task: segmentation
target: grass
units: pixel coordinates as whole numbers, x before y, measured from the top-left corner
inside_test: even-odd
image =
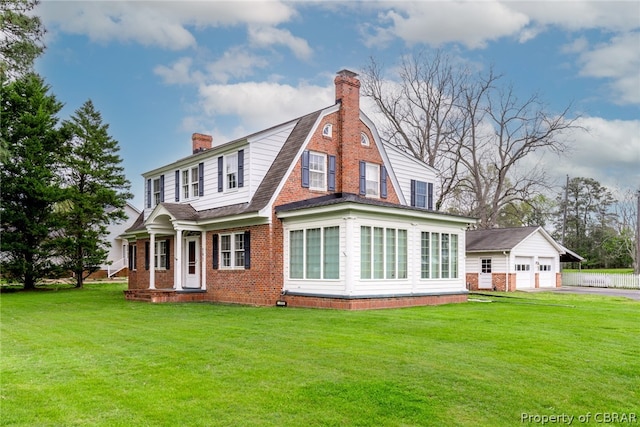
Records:
[[[303,426],[520,425],[522,414],[545,415],[565,414],[577,416],[596,412],[640,414],[640,302],[621,298],[544,293],[518,293],[492,298],[495,302],[473,302],[443,306],[357,312],[285,308],[265,308],[204,304],[152,304],[124,301],[122,284],[94,284],[80,290],[18,292],[1,295],[1,367],[0,426],[203,426],[207,425],[260,426]]]

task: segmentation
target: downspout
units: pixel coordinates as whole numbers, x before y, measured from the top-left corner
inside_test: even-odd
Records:
[[[509,257],[508,253],[505,251],[503,251],[503,255],[505,255],[506,259],[506,263],[507,267],[506,272],[506,287],[505,292],[509,292],[509,287],[510,267]]]

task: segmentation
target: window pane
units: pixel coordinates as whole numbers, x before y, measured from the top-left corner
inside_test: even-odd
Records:
[[[321,237],[320,228],[307,230],[306,247],[306,278],[315,279],[321,278]]]
[[[222,261],[221,263],[223,267],[231,267],[231,235],[222,235],[220,243],[221,257]]]
[[[245,254],[244,249],[244,234],[234,234],[235,248],[235,253],[234,266],[239,267],[244,267],[244,256]]]
[[[427,186],[426,182],[416,181],[416,206],[421,207],[427,207],[426,201],[427,199]]]
[[[386,229],[386,279],[396,279],[396,229]]]
[[[324,249],[323,253],[324,259],[324,279],[339,279],[339,227],[328,227],[324,229]]]
[[[374,227],[373,246],[373,278],[378,279],[384,278],[384,228]]]
[[[189,172],[188,170],[184,170],[182,174],[182,184],[183,184],[182,188],[183,194],[183,198],[187,199],[191,196],[188,195],[190,194],[189,189],[190,187]]]
[[[298,279],[304,278],[303,262],[304,248],[303,244],[304,234],[303,230],[290,231],[290,277]]]
[[[366,195],[371,196],[379,196],[379,166],[374,164],[366,163]]]
[[[449,234],[443,233],[441,236],[441,278],[449,278]]]
[[[429,246],[430,241],[430,237],[428,232],[422,232],[421,235],[421,278],[426,279],[430,278],[430,244]]]
[[[237,187],[237,153],[235,153],[226,157],[226,165],[227,187],[228,189],[232,189]]]
[[[431,278],[440,278],[440,256],[439,233],[431,233]]]
[[[458,234],[452,234],[451,237],[451,278],[458,278]]]
[[[408,268],[407,263],[407,255],[408,251],[407,244],[407,230],[398,230],[398,272],[397,277],[400,279],[407,279],[407,272]]]
[[[371,227],[362,226],[361,229],[361,279],[370,279],[372,274],[371,265]]]
[[[325,171],[326,169],[325,162],[326,164],[326,157],[323,155],[314,153],[310,153],[309,158],[309,169],[310,187],[318,189],[324,189],[326,185]]]

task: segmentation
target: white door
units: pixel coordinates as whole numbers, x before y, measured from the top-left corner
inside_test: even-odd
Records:
[[[555,287],[555,275],[554,267],[555,263],[553,258],[540,257],[538,266],[539,280],[539,287]]]
[[[478,289],[493,289],[492,272],[492,258],[481,258],[480,261],[480,272],[478,282]]]
[[[534,272],[532,266],[532,259],[528,257],[516,257],[515,260],[516,284],[516,289],[527,289],[535,287],[533,276]]]
[[[183,269],[185,278],[184,281],[184,288],[192,289],[196,289],[200,288],[200,272],[199,263],[200,259],[199,242],[200,237],[187,237],[185,240],[183,260],[184,264]]]

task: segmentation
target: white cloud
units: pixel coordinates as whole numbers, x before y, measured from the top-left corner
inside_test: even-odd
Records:
[[[322,87],[310,85],[303,83],[295,86],[270,82],[246,82],[228,85],[204,85],[200,87],[199,92],[201,99],[201,108],[208,116],[227,115],[233,115],[242,118],[242,126],[251,132],[281,123],[294,118],[328,106],[334,103],[333,91],[331,87]]]
[[[225,52],[221,58],[207,65],[207,70],[212,80],[216,82],[224,83],[228,82],[231,78],[242,78],[252,75],[256,68],[265,68],[270,64],[266,58],[249,53],[244,47],[236,46]]]
[[[306,40],[293,36],[289,31],[267,26],[257,26],[253,25],[249,27],[249,41],[253,46],[262,47],[270,47],[274,45],[283,45],[287,47],[292,51],[294,55],[300,59],[309,59],[312,54],[312,50]]]
[[[498,1],[468,2],[441,1],[435,2],[426,2],[396,2],[386,3],[390,9],[380,15],[381,25],[373,30],[372,40],[376,42],[383,42],[394,36],[401,38],[410,44],[419,43],[425,43],[437,46],[449,42],[459,42],[470,48],[483,48],[488,41],[505,36],[516,34],[528,24],[529,20],[525,14],[513,10]]]
[[[285,3],[278,1],[255,1],[242,6],[237,2],[207,1],[194,2],[172,1],[161,2],[123,1],[82,2],[78,1],[64,2],[45,1],[39,6],[38,11],[46,27],[54,32],[57,30],[72,34],[80,34],[88,36],[93,41],[106,42],[114,40],[124,42],[134,42],[149,46],[157,46],[168,49],[177,50],[196,46],[196,39],[188,27],[199,28],[246,24],[276,25],[289,20],[295,14],[295,10]]]
[[[589,50],[584,50],[579,57],[579,61],[582,66],[580,74],[584,76],[611,79],[610,85],[614,102],[621,104],[640,104],[640,32],[632,32],[613,37],[608,43],[598,45]]]
[[[585,177],[592,178],[611,188],[628,188],[635,189],[640,188],[640,120],[608,120],[598,117],[585,117],[577,120],[576,125],[584,128],[586,131],[577,129],[565,136],[570,143],[571,151],[567,153],[559,160],[547,161],[546,166],[550,174],[564,184],[563,178],[568,174],[572,177]]]
[[[158,65],[153,70],[155,74],[161,76],[165,84],[179,84],[177,85],[196,83],[203,81],[203,75],[198,71],[191,71],[193,61],[192,58],[187,57],[183,57],[174,62],[171,66]]]

